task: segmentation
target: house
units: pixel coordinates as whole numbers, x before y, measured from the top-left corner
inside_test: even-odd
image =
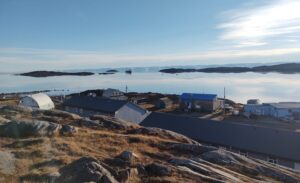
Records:
[[[271,107],[271,106],[267,104],[246,104],[245,106],[244,104],[244,109],[243,109],[245,113],[252,115],[263,116],[271,116],[271,111],[270,113]]]
[[[248,101],[247,99],[247,104],[260,104],[261,103],[259,99],[249,99]]]
[[[143,97],[132,97],[131,100],[134,104],[140,104],[144,103],[149,102],[149,98]]]
[[[129,98],[125,96],[124,93],[119,90],[115,89],[107,88],[109,89],[104,90],[102,96],[103,97],[110,98],[108,99],[122,100],[126,100]]]
[[[181,106],[182,108],[187,111],[199,111],[212,112],[220,108],[221,107],[223,102],[219,100],[218,101],[217,95],[213,94],[202,94],[188,93],[184,93],[180,96]]]
[[[27,107],[36,108],[34,109],[50,110],[55,108],[55,106],[53,102],[49,96],[43,93],[38,93],[36,94],[28,95],[24,97],[22,97],[19,103],[19,105]]]
[[[251,114],[265,116],[270,116],[276,118],[282,119],[286,119],[299,120],[300,118],[300,102],[280,102],[278,103],[273,103],[253,104],[248,104],[244,106],[244,112]]]
[[[115,117],[119,119],[136,123],[140,123],[145,117],[149,115],[148,111],[130,102],[129,102],[122,100],[114,100],[102,97],[82,96],[74,96],[64,101],[63,106],[64,110],[70,112],[78,114],[82,116],[88,117],[94,115],[109,115]]]
[[[167,114],[152,112],[141,124],[142,126],[151,127],[156,127],[173,131],[187,136],[200,142],[219,147],[225,148],[230,151],[272,163],[288,167],[300,171],[300,134],[299,132],[262,127],[226,122],[221,122],[190,117]]]
[[[170,98],[166,97],[162,97],[164,98],[159,98],[159,99],[155,101],[155,107],[161,109],[172,107],[173,103],[173,102]]]

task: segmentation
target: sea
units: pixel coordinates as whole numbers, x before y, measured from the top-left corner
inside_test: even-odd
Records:
[[[97,74],[108,69],[88,70],[81,70],[94,72],[96,74],[89,76],[63,76],[38,78],[16,75],[16,73],[0,73],[0,93],[24,92],[50,90],[49,95],[63,95],[80,92],[91,89],[98,89],[115,88],[123,91],[134,92],[157,92],[167,94],[180,94],[185,92],[192,93],[199,93],[216,94],[221,98],[225,97],[239,103],[245,103],[249,99],[260,99],[261,102],[300,102],[300,74],[261,73],[255,73],[251,72],[243,73],[190,73],[170,74],[158,72],[160,68],[132,68],[132,74],[126,74],[125,70],[129,68],[121,68],[117,73],[109,75],[101,75]]]

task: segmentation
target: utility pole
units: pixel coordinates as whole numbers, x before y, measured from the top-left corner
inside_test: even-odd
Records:
[[[226,113],[225,108],[226,104],[225,106],[226,102],[226,88],[224,86],[224,96],[223,109],[223,114],[225,117],[225,111]]]

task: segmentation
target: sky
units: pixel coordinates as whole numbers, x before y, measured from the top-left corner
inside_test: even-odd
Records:
[[[294,0],[159,0],[32,0],[0,0],[0,72],[12,72],[36,70],[53,70],[99,68],[157,66],[196,65],[243,63],[300,62],[300,0]]]

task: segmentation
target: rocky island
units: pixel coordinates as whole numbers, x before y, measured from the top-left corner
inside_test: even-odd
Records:
[[[90,72],[66,72],[50,71],[31,71],[33,72],[22,73],[17,75],[25,76],[36,77],[44,77],[61,76],[87,76],[94,75],[94,73]]]
[[[142,182],[196,182],[286,182],[295,183],[300,181],[300,175],[292,170],[250,158],[218,148],[199,143],[182,135],[169,131],[156,128],[143,127],[133,123],[118,120],[112,117],[98,115],[87,118],[59,110],[35,110],[15,105],[3,105],[0,109],[0,148],[0,182],[49,182],[58,183],[105,182],[109,183]]]
[[[198,72],[211,73],[234,73],[253,72],[264,73],[275,72],[287,74],[300,73],[300,63],[288,63],[286,64],[282,64],[266,66],[246,67],[213,67],[209,68],[193,69],[192,69],[172,68],[159,70],[161,71],[159,72],[166,73],[174,74],[177,73]]]
[[[110,70],[105,71],[108,73],[114,73],[118,72],[118,70],[112,69]]]

